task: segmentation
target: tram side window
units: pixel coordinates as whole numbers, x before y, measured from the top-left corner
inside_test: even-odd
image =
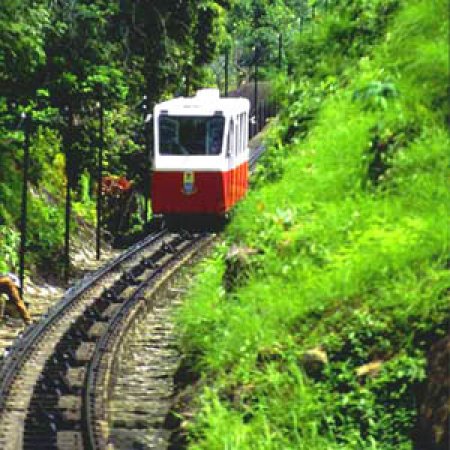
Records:
[[[239,113],[237,123],[238,121],[238,154],[242,153],[241,152],[242,146],[242,127],[241,116]]]
[[[234,123],[233,119],[231,119],[229,125],[228,144],[228,155],[233,155],[234,151]]]
[[[245,120],[244,118],[245,126],[245,147],[247,150],[248,145],[249,131],[249,119],[247,111],[245,114]]]
[[[250,132],[250,120],[249,113],[246,113],[246,144],[247,148],[249,144]]]
[[[206,154],[217,155],[221,153],[222,149],[222,145],[224,129],[224,117],[216,117],[208,121],[207,126]]]
[[[244,141],[243,148],[246,149],[248,145],[248,119],[246,111],[244,114],[243,112],[243,124],[244,130],[243,137]]]
[[[237,156],[239,152],[239,136],[240,132],[239,127],[239,122],[240,121],[236,120],[235,125],[235,155]]]
[[[240,115],[241,133],[240,137],[241,143],[241,152],[243,152],[245,148],[245,128],[244,113],[241,113]]]
[[[249,132],[250,122],[249,113],[246,113],[246,145],[248,148],[249,138]]]

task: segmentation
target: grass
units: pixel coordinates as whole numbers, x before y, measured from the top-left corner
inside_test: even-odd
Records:
[[[448,274],[449,137],[445,127],[448,62],[446,48],[445,2],[406,1],[389,19],[385,33],[363,47],[365,54],[348,53],[344,72],[342,56],[337,64],[327,64],[328,53],[320,63],[320,75],[301,78],[291,80],[286,95],[290,102],[269,133],[269,152],[259,178],[272,183],[259,183],[240,206],[226,232],[226,242],[199,268],[195,286],[178,318],[184,352],[192,356],[207,386],[197,397],[198,413],[190,428],[190,449],[409,449],[416,415],[417,393],[425,378],[425,355],[431,344],[447,333],[449,323]],[[225,254],[231,241],[261,249],[261,253],[253,257],[250,280],[230,293],[224,289]],[[318,346],[325,351],[329,360],[319,377],[308,376],[302,361],[303,353]],[[298,92],[300,84],[316,92],[319,85],[328,91],[317,94],[313,117],[306,128],[288,132],[295,117],[311,110],[311,100]],[[397,94],[386,99],[379,92],[358,101],[354,93],[372,83],[390,83]],[[356,368],[373,361],[382,361],[379,375],[362,380],[356,375]],[[317,45],[326,45],[330,32],[316,32]],[[339,80],[324,85],[323,76]]]

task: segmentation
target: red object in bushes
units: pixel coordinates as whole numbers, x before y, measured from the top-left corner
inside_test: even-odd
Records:
[[[102,177],[102,194],[109,196],[121,196],[128,193],[132,190],[133,183],[127,179],[123,176],[118,176],[111,175]]]

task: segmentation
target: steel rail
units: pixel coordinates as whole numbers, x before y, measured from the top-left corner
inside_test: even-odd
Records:
[[[162,230],[149,236],[131,247],[119,256],[93,273],[86,276],[78,283],[66,292],[61,302],[50,308],[47,313],[41,321],[35,325],[29,327],[13,347],[3,363],[0,373],[0,417],[4,414],[9,391],[16,377],[24,363],[34,349],[41,341],[46,331],[60,319],[65,314],[68,309],[76,303],[80,296],[90,289],[97,282],[107,274],[148,246],[156,242],[167,234],[167,230]]]
[[[103,357],[107,350],[112,346],[117,348],[130,324],[123,324],[141,300],[145,291],[150,288],[168,271],[174,266],[187,254],[197,252],[213,235],[209,233],[204,233],[199,236],[190,238],[182,238],[178,245],[188,242],[168,260],[163,264],[152,272],[149,277],[140,284],[130,299],[128,299],[109,321],[108,329],[97,342],[94,354],[88,365],[82,409],[85,449],[92,450],[101,450],[107,447],[108,443],[104,441],[104,436],[99,435],[99,431],[96,423],[103,418],[96,417],[96,412],[104,410],[98,407],[98,402],[102,400],[96,397],[97,389],[101,375],[101,366]]]
[[[123,305],[127,303],[141,283],[140,279],[150,271],[154,273],[156,268],[177,253],[178,249],[187,239],[187,233],[168,233],[168,236],[153,244],[149,250],[145,250],[144,257],[128,268],[108,287],[92,297],[92,301],[70,321],[69,327],[64,330],[64,334],[56,339],[57,344],[46,357],[46,362],[39,374],[39,379],[35,381],[32,398],[27,407],[23,433],[23,448],[48,450],[55,448],[67,449],[80,448],[83,439],[81,431],[82,427],[81,406],[85,389],[85,376],[79,380],[80,384],[70,374],[70,370],[83,367],[85,372],[92,357],[88,348],[92,345],[96,348],[98,340],[104,335],[103,324],[107,327],[115,313],[107,312],[116,310],[115,304],[123,311]],[[80,417],[73,413],[74,408],[80,412]],[[108,349],[102,347],[101,351],[107,352]]]
[[[266,148],[264,144],[262,144],[253,150],[252,149],[249,159],[249,166],[250,174],[251,174],[255,171],[257,162],[264,152],[265,152]]]

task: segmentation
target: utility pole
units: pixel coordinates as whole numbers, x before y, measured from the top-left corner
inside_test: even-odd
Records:
[[[225,51],[225,97],[228,97],[229,83],[229,51],[228,47]]]
[[[99,137],[97,153],[97,196],[96,215],[97,213],[96,222],[96,259],[100,261],[101,255],[101,230],[102,226],[103,204],[102,179],[103,181],[103,162],[104,140],[104,111],[103,92],[103,88],[99,87],[99,100],[98,104],[99,110]]]
[[[148,102],[147,97],[148,96],[144,95],[142,104],[143,118],[143,125],[145,144],[145,161],[144,188],[144,222],[146,226],[148,223],[148,214],[149,212],[148,207],[149,201],[150,179],[150,165],[149,136],[149,132],[148,125],[146,119],[148,112]]]
[[[24,141],[23,174],[22,201],[21,208],[21,228],[19,272],[20,284],[20,292],[22,299],[24,296],[24,283],[25,263],[27,232],[27,212],[28,186],[30,155],[30,145],[31,123],[32,118],[31,113],[27,114],[23,113],[22,118],[24,121],[24,130],[25,134]]]
[[[73,127],[73,112],[71,106],[66,106],[65,111],[67,115],[67,126],[65,143],[66,163],[66,194],[65,217],[65,250],[64,254],[65,270],[64,269],[66,283],[69,283],[70,267],[70,234],[71,202],[71,186],[73,169],[72,166],[72,149]]]
[[[258,48],[259,47],[255,46],[255,53],[254,58],[255,56],[254,65],[254,108],[255,114],[254,112],[255,122],[255,131],[254,135],[256,135],[258,131]]]
[[[189,68],[186,69],[185,80],[185,96],[188,97],[189,97],[190,89],[190,73]]]
[[[259,42],[255,42],[254,49],[254,118],[255,122],[254,127],[254,132],[253,136],[257,134],[258,130],[258,56]],[[255,32],[259,27],[258,6],[256,1],[253,2],[254,13],[253,22]]]

